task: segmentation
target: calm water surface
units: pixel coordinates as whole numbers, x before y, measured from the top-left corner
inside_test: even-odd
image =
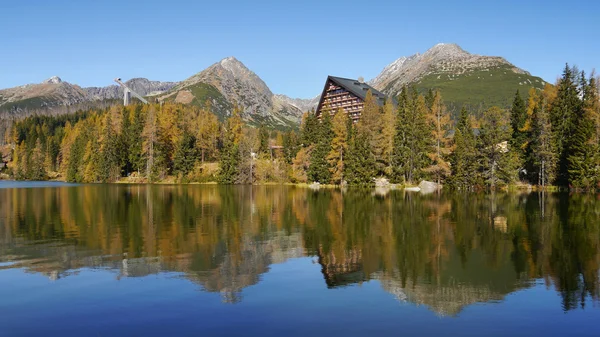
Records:
[[[600,336],[600,201],[596,195],[485,194],[426,196],[395,191],[382,196],[368,191],[317,191],[288,187],[153,186],[86,185],[73,186],[0,183],[0,336],[228,336],[233,335],[282,336]]]

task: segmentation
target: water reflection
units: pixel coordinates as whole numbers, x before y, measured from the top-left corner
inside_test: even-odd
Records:
[[[176,272],[208,291],[221,293],[224,302],[234,303],[242,300],[243,289],[259,282],[270,265],[303,256],[311,256],[320,264],[325,284],[330,288],[354,285],[377,279],[383,288],[399,300],[426,306],[439,315],[455,315],[469,304],[501,300],[504,296],[541,280],[560,293],[565,311],[599,301],[600,231],[600,202],[592,195],[484,194],[423,196],[395,191],[383,196],[366,191],[314,191],[289,187],[151,186],[114,186],[86,185],[73,187],[18,189],[0,189],[0,269],[20,268],[56,279],[74,275],[82,268],[102,268],[115,272],[116,278],[145,276],[162,272]]]

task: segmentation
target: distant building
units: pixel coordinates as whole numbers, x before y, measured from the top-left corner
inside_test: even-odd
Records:
[[[380,106],[384,105],[386,98],[384,94],[378,91],[362,81],[331,76],[328,76],[327,80],[317,107],[316,113],[320,120],[322,113],[327,112],[334,115],[340,108],[344,110],[355,123],[358,121],[363,110],[364,102],[368,91],[370,90],[376,99],[376,101]]]

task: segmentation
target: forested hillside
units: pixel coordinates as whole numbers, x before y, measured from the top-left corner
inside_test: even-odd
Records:
[[[79,182],[112,182],[124,179],[141,182],[156,181],[243,183],[278,182],[371,185],[378,176],[399,184],[414,184],[425,178],[463,190],[501,188],[518,182],[541,186],[555,185],[581,189],[597,188],[600,181],[600,108],[597,79],[566,65],[561,79],[555,86],[548,84],[541,90],[532,88],[527,92],[516,91],[511,109],[491,107],[479,118],[471,117],[464,108],[456,119],[451,119],[440,92],[430,91],[423,96],[414,88],[403,87],[395,105],[389,100],[383,108],[379,107],[371,94],[367,95],[364,111],[358,123],[352,124],[343,111],[318,119],[314,113],[304,114],[300,132],[269,131],[265,126],[251,127],[244,123],[237,108],[221,123],[208,104],[202,107],[167,102],[162,105],[141,105],[93,110],[55,117],[30,117],[15,124],[7,141],[14,145],[13,159],[7,171],[18,179],[46,179],[50,177]]]

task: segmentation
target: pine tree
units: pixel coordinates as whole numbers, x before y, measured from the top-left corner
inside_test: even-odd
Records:
[[[510,112],[510,123],[512,131],[511,140],[511,146],[519,151],[522,147],[526,140],[526,133],[522,131],[522,130],[525,125],[527,118],[526,106],[525,102],[521,96],[518,89],[515,94]]]
[[[185,176],[193,169],[196,158],[197,152],[195,146],[196,140],[194,136],[186,129],[180,139],[175,150],[174,159],[174,172],[181,175]]]
[[[477,161],[476,144],[472,125],[470,121],[468,113],[464,106],[461,110],[457,123],[453,140],[454,150],[450,158],[452,175],[451,180],[451,186],[456,189],[465,191],[473,189],[476,184],[477,169]]]
[[[259,144],[258,153],[264,156],[268,156],[270,149],[269,138],[269,133],[265,125],[261,124],[259,128]]]
[[[569,154],[571,150],[573,132],[576,132],[576,116],[581,115],[580,110],[582,109],[579,90],[577,86],[576,73],[566,64],[562,77],[559,81],[558,86],[557,95],[552,105],[552,109],[550,116],[554,140],[558,153],[557,174],[556,181],[559,186],[568,186],[570,181],[569,172]]]
[[[585,75],[582,71],[580,78],[581,82],[580,86],[583,98],[581,104],[577,106],[573,109],[570,123],[571,136],[569,140],[567,157],[569,184],[577,188],[589,189],[596,184],[597,175],[596,164],[597,151],[594,136],[594,123],[591,118],[591,114],[587,113],[591,107],[597,100],[597,92],[595,87],[591,89],[586,79]]]
[[[133,114],[133,119],[131,125],[130,131],[128,135],[129,145],[128,160],[131,165],[131,171],[135,171],[139,172],[144,169],[144,163],[142,155],[143,151],[143,134],[144,122],[141,105],[136,105]]]
[[[301,143],[304,147],[308,147],[311,145],[316,143],[317,141],[319,129],[319,121],[317,116],[314,111],[304,113],[302,120],[300,135]]]
[[[283,149],[285,161],[290,165],[298,152],[298,138],[297,134],[293,131],[288,132],[284,133],[283,140]]]
[[[120,133],[118,136],[117,149],[118,161],[122,175],[127,176],[132,172],[132,163],[130,162],[131,140],[131,135],[133,132],[129,109],[123,108],[121,112],[121,126]]]
[[[406,164],[408,160],[409,151],[407,138],[408,140],[409,116],[408,112],[409,106],[409,101],[406,87],[403,88],[398,98],[398,106],[396,116],[395,132],[393,144],[392,163],[393,170],[392,177],[395,182],[406,183]]]
[[[403,181],[409,183],[414,183],[421,179],[424,170],[430,163],[427,153],[431,144],[431,131],[427,122],[427,110],[425,98],[417,93],[416,89],[413,88],[410,98],[405,95],[406,89],[404,87],[399,100],[399,105],[394,152],[394,165],[398,168],[395,177],[395,181]]]
[[[243,122],[240,115],[240,111],[238,107],[234,108],[232,115],[227,120],[224,127],[223,146],[219,162],[219,174],[218,179],[220,183],[229,184],[233,184],[238,182],[239,173],[239,167],[242,160],[240,153],[239,145],[242,138],[242,128]]]
[[[323,114],[317,135],[317,141],[314,145],[314,149],[311,155],[310,163],[307,174],[310,181],[318,182],[324,184],[329,183],[331,179],[331,173],[328,166],[327,156],[331,150],[331,142],[334,136],[332,126],[331,116],[329,112],[322,113]]]
[[[347,151],[348,147],[347,141],[348,133],[347,125],[348,115],[341,109],[339,109],[333,118],[332,125],[334,136],[331,143],[331,150],[327,156],[328,165],[331,173],[333,183],[340,184],[343,182],[344,162],[345,158],[344,157],[348,155]]]
[[[394,144],[394,140],[396,132],[396,120],[397,114],[395,110],[393,102],[391,99],[387,99],[384,105],[383,110],[383,120],[382,139],[383,143],[382,146],[382,162],[384,166],[384,171],[387,176],[391,177],[393,173],[393,162]]]
[[[364,129],[362,130],[357,129],[350,143],[349,151],[346,162],[344,173],[345,178],[350,185],[370,185],[373,183],[373,179],[376,173],[375,166],[376,161],[370,148],[368,140],[369,138]]]
[[[99,167],[100,180],[103,182],[110,182],[115,180],[118,176],[119,168],[120,166],[118,150],[118,140],[112,122],[111,114],[109,112],[104,119],[104,124],[101,136],[101,149],[100,147],[101,157]]]
[[[480,165],[488,186],[492,189],[494,189],[503,184],[507,184],[513,182],[517,179],[518,169],[518,159],[517,154],[513,151],[508,143],[511,137],[512,131],[508,121],[508,114],[503,110],[497,107],[492,107],[485,112],[481,124],[479,150],[481,157]]]

